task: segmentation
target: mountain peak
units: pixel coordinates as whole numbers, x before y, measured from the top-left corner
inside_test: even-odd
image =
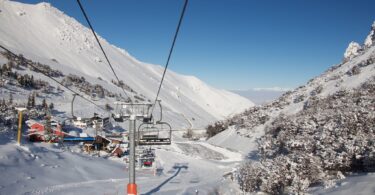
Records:
[[[50,3],[46,2],[41,2],[35,5],[40,6],[47,8],[50,7],[52,7]]]
[[[353,58],[358,55],[360,50],[362,49],[360,45],[356,42],[352,41],[353,42],[350,42],[344,54],[344,56],[345,60],[349,60]]]
[[[372,25],[370,33],[367,37],[364,44],[365,44],[365,48],[366,46],[367,48],[372,46],[374,44],[375,40],[375,20],[374,23]]]

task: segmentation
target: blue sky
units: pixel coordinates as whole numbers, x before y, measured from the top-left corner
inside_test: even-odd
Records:
[[[375,19],[375,0],[233,0],[190,0],[170,64],[169,68],[179,73],[193,75],[218,88],[231,89],[242,89],[276,87],[291,88],[304,84],[310,79],[318,75],[331,66],[340,62],[347,46],[351,40],[362,43],[369,32],[371,24]],[[96,31],[111,43],[125,49],[132,55],[142,61],[164,66],[183,3],[181,0],[81,0]],[[75,0],[48,0],[51,4],[87,26]],[[38,0],[21,0],[21,2],[32,3],[41,2]]]

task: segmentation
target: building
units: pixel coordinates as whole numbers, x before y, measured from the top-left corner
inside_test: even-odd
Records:
[[[116,147],[111,153],[112,156],[116,156],[120,158],[120,156],[121,158],[124,153],[123,150],[119,147]]]
[[[45,130],[45,125],[39,122],[35,121],[26,121],[26,125],[27,124],[29,128],[27,132],[28,132],[28,136],[30,141],[58,141],[57,138],[66,136],[67,134],[61,130],[61,126],[60,125],[57,121],[53,120],[51,120],[51,125],[52,135],[48,135],[46,131]],[[50,136],[52,137],[47,137]]]

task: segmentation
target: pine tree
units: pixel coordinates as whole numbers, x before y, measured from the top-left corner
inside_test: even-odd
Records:
[[[7,105],[6,104],[4,97],[0,103],[0,107],[3,108]]]
[[[113,109],[108,103],[106,104],[105,105],[105,109],[108,111],[114,110]]]
[[[48,139],[52,138],[50,137],[53,132],[52,133],[51,121],[51,117],[48,113],[47,116],[44,118],[46,119],[45,124],[45,131],[48,136],[47,139]]]
[[[35,88],[35,84],[34,77],[32,74],[30,81],[30,86],[33,88]]]
[[[18,77],[17,76],[17,81],[22,87],[23,85],[23,81],[24,77],[22,76]]]
[[[52,110],[54,109],[54,104],[51,102],[49,106],[49,109]]]
[[[31,107],[34,108],[35,108],[35,97],[36,95],[34,91],[31,97]]]
[[[48,105],[45,98],[42,100],[42,107],[43,109],[47,109],[48,107]]]
[[[0,67],[0,76],[3,76],[4,71],[5,72],[3,68],[5,64],[4,63],[2,67]]]
[[[14,62],[12,61],[8,61],[7,66],[7,70],[10,71],[11,71],[14,66]]]
[[[13,95],[11,93],[9,96],[9,103],[10,105],[13,104]]]
[[[29,110],[32,106],[31,107],[32,98],[30,94],[28,97],[27,106],[27,107]]]

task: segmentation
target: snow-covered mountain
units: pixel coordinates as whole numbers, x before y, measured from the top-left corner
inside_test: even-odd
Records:
[[[85,77],[88,82],[99,84],[116,93],[121,93],[122,90],[110,82],[115,78],[105,60],[91,32],[83,25],[47,3],[27,4],[5,0],[0,0],[0,44],[18,54],[22,54],[28,59],[48,65],[55,69],[62,71],[66,75],[70,73]],[[172,71],[168,70],[160,95],[165,113],[165,119],[178,127],[187,127],[191,122],[195,128],[202,127],[210,122],[227,117],[240,112],[254,105],[251,101],[228,91],[216,89],[204,83],[196,77],[181,75]],[[136,92],[144,95],[146,99],[154,100],[164,67],[140,62],[124,50],[108,43],[105,39],[98,36],[119,78]],[[70,111],[65,103],[57,107],[64,111]],[[71,98],[71,94],[65,94],[67,103]],[[129,90],[128,93],[132,96],[137,95]],[[109,103],[114,100],[105,99]],[[82,105],[87,104],[82,101]]]
[[[261,106],[257,106],[249,109],[243,113],[237,115],[228,121],[236,125],[236,131],[232,132],[233,137],[241,136],[250,138],[249,142],[254,143],[256,139],[264,133],[264,129],[274,121],[274,119],[283,114],[283,115],[290,116],[300,112],[314,99],[322,99],[334,94],[339,91],[344,91],[357,90],[364,83],[372,79],[375,75],[375,69],[374,65],[375,61],[375,49],[374,45],[375,41],[375,21],[371,28],[370,32],[362,46],[355,42],[351,42],[345,52],[343,62],[332,67],[319,76],[310,80],[307,84],[285,93],[278,99],[270,103]],[[216,139],[220,140],[218,144],[223,143],[228,139],[229,140],[234,139],[227,133],[234,131],[230,129],[223,133],[224,137],[219,134],[210,141],[214,143]]]
[[[289,89],[275,87],[273,88],[257,88],[245,90],[230,90],[233,92],[247,98],[253,102],[258,105],[260,105],[271,102],[271,101],[275,100],[280,97],[283,93],[287,92]]]
[[[357,172],[373,172],[375,168],[374,142],[375,118],[375,21],[369,35],[363,45],[351,42],[345,52],[343,62],[330,68],[321,75],[311,80],[305,85],[284,94],[278,99],[268,104],[251,108],[225,121],[215,123],[209,132],[213,134],[228,128],[210,139],[210,143],[240,151],[254,161],[244,164],[239,170],[237,180],[243,190],[248,192],[261,191],[273,194],[302,194],[308,191],[314,191],[309,187],[327,188],[339,185],[335,182]],[[362,193],[373,190],[373,185],[366,183],[361,188]]]

